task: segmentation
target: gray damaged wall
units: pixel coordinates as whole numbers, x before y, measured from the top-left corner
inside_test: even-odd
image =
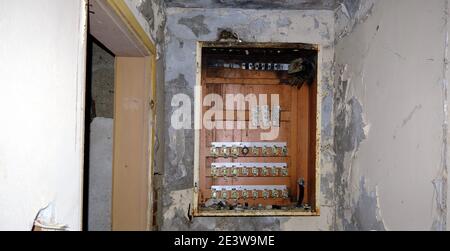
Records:
[[[334,53],[334,11],[315,11],[219,9],[196,9],[168,8],[167,13],[167,21],[165,85],[165,157],[163,193],[163,208],[161,217],[163,230],[316,230],[329,230],[333,225],[334,208],[333,197],[334,168],[332,150],[333,139],[332,135],[333,83],[332,69]],[[244,41],[255,42],[298,42],[318,44],[322,45],[322,57],[320,61],[322,80],[320,84],[322,89],[322,146],[321,161],[322,171],[321,217],[308,218],[195,218],[190,223],[188,219],[188,212],[189,204],[192,200],[194,149],[194,130],[175,130],[170,126],[172,112],[177,108],[171,106],[172,97],[176,94],[183,93],[191,97],[193,106],[194,89],[196,77],[196,41],[215,41],[220,28],[230,28],[239,34]]]
[[[163,230],[362,230],[447,230],[447,200],[449,196],[447,183],[448,131],[448,66],[448,1],[444,0],[429,2],[417,0],[387,0],[343,1],[334,14],[334,21],[328,11],[263,11],[232,9],[208,10],[170,8],[167,27],[166,102],[166,147],[162,225]],[[192,197],[193,163],[193,131],[187,130],[177,131],[170,128],[171,98],[174,94],[185,93],[192,97],[195,83],[195,41],[215,40],[218,28],[231,28],[239,33],[247,41],[306,42],[322,44],[325,48],[322,64],[323,77],[321,170],[321,201],[323,214],[320,218],[195,218],[191,223],[187,219],[187,211]]]
[[[164,37],[164,30],[166,19],[166,6],[164,0],[125,0],[132,12],[149,36],[157,48],[158,52],[158,58],[164,55],[163,51]]]
[[[111,231],[112,179],[112,163],[113,141],[113,120],[109,118],[96,117],[92,122],[90,128],[90,148],[89,171],[89,190],[88,213],[88,231]]]
[[[313,10],[323,9],[334,10],[337,5],[341,0],[275,0],[277,1],[269,0],[200,0],[166,0],[168,7],[195,8],[233,8],[256,9],[283,9],[296,10],[315,9]]]
[[[429,1],[417,0],[371,0],[367,1],[347,1],[336,11],[336,47],[334,107],[334,148],[336,175],[330,180],[335,188],[331,200],[337,204],[334,229],[351,230],[445,230],[447,213],[447,155],[448,115],[447,111],[448,39],[448,0]]]

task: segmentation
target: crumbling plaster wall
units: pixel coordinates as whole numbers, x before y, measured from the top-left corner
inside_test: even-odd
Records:
[[[333,228],[347,230],[445,230],[447,211],[447,120],[447,100],[448,0],[429,1],[417,0],[370,0],[366,1],[347,1],[336,11],[336,46],[334,110],[334,146],[336,169],[333,200],[337,205]]]
[[[166,0],[168,7],[196,8],[234,8],[257,9],[282,9],[297,10],[314,9],[312,10],[323,9],[334,10],[336,6],[341,0],[272,0],[204,0]]]
[[[330,230],[333,224],[334,204],[331,200],[333,196],[332,184],[334,167],[331,146],[333,142],[331,121],[332,123],[333,78],[332,69],[334,53],[334,12],[325,10],[310,11],[294,10],[265,10],[168,8],[167,13],[166,62],[165,76],[166,80],[165,89],[165,111],[166,115],[164,183],[162,219],[162,230],[169,230],[320,230]],[[219,28],[230,28],[239,34],[244,41],[253,42],[298,42],[318,44],[322,46],[322,56],[319,60],[322,78],[320,85],[322,89],[322,139],[321,168],[323,183],[321,198],[321,217],[292,218],[194,218],[191,223],[188,219],[188,211],[193,195],[194,130],[175,130],[170,124],[172,112],[178,107],[171,107],[172,96],[181,93],[188,95],[194,104],[194,87],[196,83],[196,51],[197,41],[216,41]]]
[[[162,53],[164,38],[164,28],[166,20],[166,15],[165,11],[166,9],[164,0],[125,0],[130,9],[149,36],[158,49],[158,56],[162,56],[164,54]]]

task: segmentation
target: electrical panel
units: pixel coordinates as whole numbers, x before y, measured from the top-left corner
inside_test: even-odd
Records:
[[[317,67],[318,48],[301,44],[283,44],[267,46],[263,44],[231,44],[211,43],[203,46],[201,61],[201,127],[199,141],[198,181],[196,179],[196,215],[220,215],[229,216],[252,215],[316,215],[320,212],[317,203],[317,155]]]

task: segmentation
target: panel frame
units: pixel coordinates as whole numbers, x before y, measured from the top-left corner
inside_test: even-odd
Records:
[[[320,216],[320,185],[321,133],[321,114],[322,80],[321,65],[323,58],[320,44],[291,43],[268,43],[260,42],[250,43],[198,41],[196,53],[196,81],[194,99],[194,121],[195,133],[194,137],[195,141],[194,148],[194,170],[193,195],[190,215],[197,217],[259,217],[271,216],[278,217],[287,216],[291,217]],[[313,202],[314,212],[306,212],[298,210],[248,210],[240,212],[231,211],[205,210],[201,210],[198,206],[200,189],[199,184],[201,173],[200,162],[203,158],[200,148],[201,144],[202,112],[203,87],[202,78],[203,65],[202,58],[202,52],[203,48],[232,48],[292,48],[317,51],[317,56],[316,97],[313,97],[315,102],[311,103],[316,105],[310,109],[315,110],[316,115],[314,123],[315,127],[315,144],[311,151],[315,151],[314,167],[315,171],[315,188]]]

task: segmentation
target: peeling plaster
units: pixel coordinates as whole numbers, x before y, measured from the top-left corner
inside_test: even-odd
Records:
[[[169,116],[174,111],[170,102],[174,94],[184,93],[193,99],[196,75],[195,59],[196,41],[216,41],[219,29],[229,28],[238,33],[244,41],[255,42],[299,42],[320,44],[322,56],[319,61],[322,71],[322,79],[321,86],[323,90],[322,126],[327,133],[321,137],[323,146],[328,145],[329,150],[333,141],[332,136],[333,81],[334,76],[332,71],[334,50],[334,13],[330,11],[291,11],[269,10],[217,9],[199,9],[169,8],[167,12],[168,16],[167,24],[166,55],[165,113]],[[265,230],[331,230],[333,203],[328,200],[329,196],[321,194],[320,199],[324,205],[321,209],[321,216],[300,220],[290,217],[195,217],[191,223],[185,219],[186,211],[189,206],[183,203],[179,194],[183,194],[183,198],[190,195],[193,183],[194,130],[175,130],[170,127],[170,118],[166,117],[164,179],[163,204],[164,218],[161,226],[163,230],[238,230],[242,231]],[[322,171],[332,177],[333,158],[332,151],[326,151],[321,156]],[[331,177],[329,183],[322,186],[333,186]]]
[[[200,15],[190,18],[182,18],[177,22],[180,24],[187,26],[194,33],[197,38],[201,35],[205,35],[210,33],[211,32],[208,28],[208,26],[204,23],[205,17],[204,15]]]
[[[166,84],[166,95],[167,95],[165,108],[167,129],[166,140],[166,157],[164,168],[164,180],[165,184],[171,184],[163,186],[164,194],[176,190],[186,189],[193,186],[193,153],[191,153],[193,140],[194,136],[194,130],[176,130],[172,127],[170,125],[172,111],[171,100],[174,95],[182,93],[188,95],[193,101],[193,87],[190,82],[187,81],[185,75],[180,73],[176,78],[169,80]],[[191,126],[193,126],[193,121],[191,121]]]
[[[377,192],[370,192],[366,190],[365,178],[361,177],[360,186],[360,194],[358,200],[353,207],[353,214],[351,219],[352,227],[354,227],[358,230],[365,231],[385,231],[386,229],[382,221],[381,212],[379,207],[379,203],[378,196]]]
[[[166,14],[166,6],[164,0],[126,0],[130,1],[133,6],[136,6],[136,10],[138,15],[138,19],[146,20],[147,24],[143,26],[146,27],[146,30],[155,44],[157,51],[157,58],[159,59],[163,53],[163,48],[165,34]]]
[[[196,8],[233,8],[256,9],[286,9],[293,10],[316,9],[324,9],[331,10],[335,8],[338,2],[342,0],[274,0],[208,0],[167,0],[168,7]]]
[[[376,0],[363,0],[365,1],[357,0],[344,0],[335,11],[336,34],[335,38],[338,40],[343,38],[352,33],[358,24],[364,23],[371,15]]]
[[[351,224],[349,217],[345,214],[353,209],[350,203],[351,195],[354,190],[350,189],[352,166],[353,159],[355,158],[361,142],[367,138],[365,127],[367,126],[364,120],[363,109],[361,104],[357,98],[349,95],[350,78],[346,78],[347,66],[339,66],[341,74],[338,79],[335,91],[334,102],[334,155],[334,159],[336,167],[336,171],[333,184],[334,188],[333,200],[336,202],[336,212],[333,224],[335,229],[353,230],[355,224]]]
[[[371,181],[377,185],[370,186],[369,179],[360,173],[360,148],[369,140],[369,133],[373,130],[372,125],[367,122],[366,108],[362,105],[367,101],[366,90],[371,83],[370,75],[373,71],[369,66],[368,58],[373,58],[372,46],[379,53],[381,48],[392,56],[406,64],[410,60],[409,55],[387,44],[380,45],[378,34],[386,24],[379,23],[373,27],[374,33],[364,31],[367,40],[359,53],[363,63],[349,66],[337,64],[332,61],[323,62],[322,67],[327,74],[323,74],[322,99],[322,128],[321,165],[323,169],[321,179],[321,203],[326,216],[318,220],[308,219],[284,218],[279,223],[280,229],[351,230],[387,230],[386,224],[381,211],[381,201],[386,201],[379,195],[385,192],[378,185],[382,180]],[[184,65],[191,65],[190,55],[178,50],[182,49],[194,53],[195,47],[192,34],[199,40],[216,40],[215,31],[219,28],[231,28],[247,41],[289,41],[294,33],[309,35],[304,38],[314,40],[313,36],[319,36],[319,40],[333,40],[333,44],[325,44],[323,48],[331,48],[348,36],[354,34],[356,28],[365,24],[374,14],[376,4],[391,6],[391,2],[369,0],[365,1],[357,1],[343,0],[334,13],[335,23],[332,30],[327,21],[320,20],[319,13],[304,12],[296,15],[306,19],[301,21],[277,11],[263,12],[248,12],[241,9],[199,10],[169,8],[172,21],[167,26],[169,40],[167,42],[169,62],[180,62]],[[170,146],[167,170],[175,177],[181,177],[181,182],[166,176],[165,181],[172,191],[189,188],[190,174],[191,163],[186,162],[186,156],[190,156],[190,150],[180,143],[190,140],[189,131],[177,132],[168,129]],[[447,139],[444,135],[442,153],[443,170],[432,183],[435,190],[435,221],[432,228],[438,230],[447,228],[444,216],[446,212],[447,178]],[[187,224],[183,218],[185,212],[177,206],[177,202],[165,198],[165,209],[169,209],[175,218],[164,223],[164,228],[171,229],[177,224],[185,224],[180,228],[193,229],[218,229],[217,224],[231,225],[240,221],[236,219],[199,218]],[[190,95],[194,79],[189,66],[179,66],[168,63],[166,77],[170,79],[167,97],[180,90]],[[398,117],[396,128],[399,132],[417,125],[411,121],[423,117],[423,113],[429,109],[427,103],[417,103]],[[447,92],[447,48],[445,54],[443,84],[443,94]],[[443,97],[444,114],[447,115],[447,95]],[[424,58],[430,62],[437,62],[437,56]],[[446,136],[448,122],[445,117],[443,128]],[[362,84],[355,91],[351,85]],[[449,16],[445,11],[445,27]],[[192,7],[187,1],[183,7]],[[258,224],[258,220],[251,220],[252,224]],[[387,85],[378,81],[376,85]],[[384,163],[380,157],[377,163]],[[448,37],[444,46],[448,47]],[[384,30],[393,30],[386,26]],[[383,177],[388,177],[391,170]]]
[[[152,29],[154,29],[155,23],[155,16],[154,12],[153,1],[144,1],[138,6],[139,10],[143,15],[149,24]]]
[[[360,9],[361,4],[361,0],[344,0],[342,4],[345,7],[347,15],[351,18],[355,18],[355,17],[357,13]]]
[[[56,219],[56,212],[55,205],[54,203],[50,203],[45,207],[41,209],[40,209],[34,221],[34,226],[40,227],[44,231],[63,231],[68,230],[69,226],[63,224],[59,224]]]
[[[332,40],[332,44],[322,44],[325,49],[332,49],[348,37],[362,39],[362,45],[348,56],[349,64],[343,64],[343,55],[338,53],[333,60],[322,62],[323,75],[321,167],[321,201],[323,216],[319,218],[264,218],[274,225],[271,229],[296,230],[387,230],[386,218],[392,220],[403,206],[404,201],[398,202],[386,194],[386,190],[392,187],[391,173],[398,175],[395,159],[390,162],[378,157],[377,163],[387,172],[380,175],[380,171],[368,170],[361,167],[367,159],[367,145],[374,147],[372,142],[384,142],[369,137],[370,133],[380,136],[380,121],[373,121],[373,125],[368,122],[369,111],[373,111],[373,100],[366,95],[366,89],[374,91],[373,85],[379,86],[374,95],[383,94],[382,98],[388,98],[388,94],[382,93],[384,87],[392,83],[384,83],[378,78],[374,84],[373,74],[377,72],[372,65],[381,57],[388,57],[393,60],[392,65],[398,67],[399,61],[406,70],[408,64],[417,57],[386,43],[386,30],[392,33],[395,29],[380,21],[380,10],[387,12],[413,3],[406,1],[397,2],[368,0],[346,0],[338,2],[339,6],[334,13],[335,24],[331,26],[327,20],[321,20],[319,12],[296,12],[296,18],[279,11],[260,11],[237,9],[223,9],[217,10],[169,8],[168,37],[166,44],[168,49],[167,79],[173,79],[166,84],[168,98],[178,90],[191,95],[195,77],[191,74],[194,68],[190,59],[195,53],[195,45],[193,40],[216,40],[215,31],[221,28],[231,28],[247,41],[259,41],[284,42],[292,40],[294,34],[306,34],[302,38],[312,42]],[[433,215],[434,219],[432,230],[446,230],[447,171],[448,93],[447,73],[448,69],[448,33],[445,40],[444,65],[442,80],[443,108],[444,117],[443,125],[441,170],[431,184],[435,191]],[[163,229],[213,230],[236,229],[235,223],[245,225],[245,229],[264,228],[262,219],[218,218],[194,218],[194,222],[188,222],[185,218],[185,205],[179,207],[180,197],[172,196],[164,198],[166,214],[175,217],[165,220]],[[168,129],[170,147],[166,166],[170,174],[180,179],[165,176],[165,186],[169,186],[168,190],[177,193],[188,193],[189,188],[191,163],[185,160],[190,154],[190,149],[183,145],[184,140],[191,142],[189,131],[179,132]],[[424,119],[424,114],[430,110],[430,102],[417,102],[397,111],[395,124],[387,129],[396,135],[397,131],[409,135],[416,129],[420,129],[415,120]],[[427,55],[423,58],[428,64],[437,63],[439,57],[435,55]],[[414,228],[423,227],[423,225],[403,223],[399,225]],[[448,14],[446,9],[444,16],[445,22],[444,29],[448,29]],[[189,1],[180,4],[184,7],[197,8]],[[404,144],[409,141],[397,139],[394,144]],[[404,152],[408,147],[397,148],[395,150]],[[424,6],[414,1],[416,9]],[[179,2],[171,1],[173,6],[180,6]],[[376,14],[379,23],[374,23],[373,18]],[[448,10],[448,1],[438,1],[445,4]],[[396,192],[396,196],[402,196],[401,192]],[[386,181],[390,182],[388,186],[382,183]],[[401,204],[396,208],[393,203]],[[416,178],[412,174],[407,178]],[[410,161],[402,159],[406,164]],[[370,20],[371,25],[365,25]],[[181,64],[174,65],[173,61]],[[393,224],[394,228],[400,226]]]
[[[447,81],[448,67],[448,34],[448,2],[443,0],[427,3],[420,1],[384,1],[369,1],[353,1],[354,5],[348,5],[345,0],[336,12],[336,49],[334,122],[336,175],[335,192],[336,213],[334,229],[349,230],[386,230],[390,229],[421,230],[427,229],[446,230],[447,201],[448,111],[448,85]],[[352,136],[348,137],[345,132],[351,121],[359,121],[360,109],[364,126],[361,134],[361,127],[350,129]],[[431,48],[422,54],[420,48]],[[358,135],[365,135],[360,144]],[[417,15],[423,15],[422,19],[416,21]],[[371,124],[367,123],[366,118],[370,119]]]
[[[164,220],[168,221],[172,219],[177,218],[175,216],[180,214],[185,217],[186,220],[189,221],[188,215],[189,205],[192,199],[193,194],[193,190],[191,189],[184,189],[186,190],[173,191],[169,193],[169,195],[171,202],[171,206],[168,211],[167,209],[164,213]]]
[[[334,182],[334,173],[329,173],[321,175],[321,183],[320,181],[321,189],[321,193],[325,194],[324,195],[325,200],[329,201],[334,202],[335,189]]]
[[[435,204],[436,209],[432,230],[445,231],[447,230],[447,204],[448,182],[448,141],[449,125],[448,118],[449,114],[448,109],[449,104],[448,95],[448,78],[447,74],[448,70],[449,58],[448,52],[449,48],[449,1],[445,0],[444,17],[444,27],[446,31],[444,41],[443,69],[442,74],[442,99],[443,111],[442,134],[442,150],[441,165],[442,165],[437,178],[432,181],[435,193]]]

